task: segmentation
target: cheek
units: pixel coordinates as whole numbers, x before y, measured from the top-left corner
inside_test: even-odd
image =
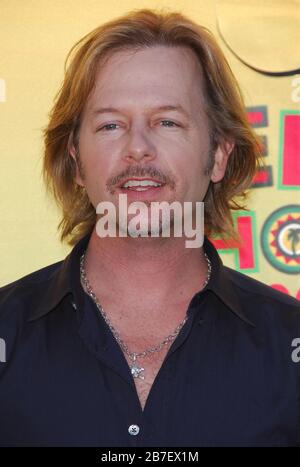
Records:
[[[112,158],[106,149],[103,145],[97,144],[97,141],[91,137],[87,138],[82,137],[80,141],[79,146],[80,156],[84,170],[87,182],[91,182],[93,183],[98,180],[105,179],[105,177],[109,171],[110,165],[112,161]]]
[[[88,176],[86,178],[86,190],[90,200],[91,200],[92,204],[96,207],[100,201],[107,200],[109,199],[109,195],[106,186],[106,182],[109,175],[106,168],[100,164],[91,166],[88,172]]]
[[[95,157],[90,153],[87,155],[85,152],[82,156],[82,166],[84,174],[84,183],[86,191],[90,200],[94,207],[98,204],[100,200],[104,198],[105,192],[106,191],[105,182],[108,176],[108,172],[107,165],[103,159],[99,156]]]
[[[109,172],[118,161],[122,150],[122,145],[120,141],[113,141],[108,138],[103,138],[97,137],[97,133],[82,141],[82,145],[81,147],[82,153],[87,164],[88,164],[96,169],[100,169],[105,172]]]
[[[182,174],[182,178],[186,179],[187,181],[191,181],[195,179],[200,177],[204,172],[204,162],[201,157],[201,155],[193,152],[186,152],[177,159],[177,170],[179,174]]]
[[[182,174],[181,178],[183,185],[182,187],[187,194],[187,198],[191,200],[198,201],[202,201],[207,190],[209,183],[209,176],[205,175],[205,161],[207,165],[207,161],[208,160],[204,161],[199,154],[195,154],[190,160],[180,167],[181,173]]]

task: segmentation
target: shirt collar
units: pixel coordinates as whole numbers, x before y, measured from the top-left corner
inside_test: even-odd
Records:
[[[225,267],[215,247],[209,239],[205,236],[203,248],[210,260],[212,269],[210,279],[205,289],[211,291],[233,312],[246,323],[253,327],[257,326],[247,318],[243,310],[241,299],[234,284],[230,279],[228,270],[229,268]]]
[[[42,284],[44,289],[34,295],[34,303],[28,321],[32,321],[43,316],[58,306],[67,295],[72,295],[74,302],[79,309],[83,305],[84,295],[80,281],[79,266],[80,268],[80,257],[87,247],[91,233],[89,233],[77,243],[70,253],[60,264],[51,275],[47,282]],[[205,236],[203,247],[211,262],[212,270],[210,279],[204,290],[209,290],[213,293],[233,312],[246,323],[255,327],[255,324],[248,319],[243,312],[241,300],[237,293],[233,283],[228,276],[227,268],[223,264],[221,259],[214,245]]]
[[[40,287],[41,292],[37,291],[33,299],[32,313],[31,311],[28,321],[32,321],[43,316],[58,306],[67,295],[72,296],[72,300],[79,308],[83,303],[84,297],[82,287],[80,281],[80,276],[79,272],[81,255],[87,247],[91,234],[89,233],[77,243],[68,255],[59,265],[47,281],[42,283]]]

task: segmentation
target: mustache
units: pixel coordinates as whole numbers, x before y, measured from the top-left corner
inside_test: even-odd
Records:
[[[167,174],[162,173],[160,170],[153,166],[149,165],[143,167],[139,166],[129,167],[119,174],[110,178],[109,179],[106,184],[107,189],[112,193],[115,188],[120,185],[122,181],[132,177],[144,177],[149,176],[150,178],[154,178],[160,182],[164,184],[169,184],[173,190],[175,186],[175,182],[174,178]]]

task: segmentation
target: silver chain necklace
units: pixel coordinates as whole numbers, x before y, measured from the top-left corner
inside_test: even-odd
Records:
[[[161,350],[164,345],[174,340],[189,317],[186,315],[184,319],[171,334],[166,337],[162,342],[155,346],[147,349],[142,352],[131,352],[121,338],[119,334],[111,323],[107,315],[99,302],[88,281],[86,274],[84,265],[85,259],[85,253],[83,253],[80,259],[80,270],[81,282],[84,289],[93,300],[121,348],[128,356],[132,362],[130,366],[131,372],[134,378],[144,379],[144,375],[140,374],[146,369],[137,365],[136,358],[145,357],[153,353]],[[203,289],[209,281],[211,274],[211,262],[205,252],[204,254],[207,262],[208,270],[206,279],[203,283]]]

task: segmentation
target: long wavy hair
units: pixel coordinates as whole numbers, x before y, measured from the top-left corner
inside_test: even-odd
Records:
[[[47,188],[51,191],[62,211],[62,217],[59,226],[62,241],[66,241],[71,245],[76,243],[84,236],[92,231],[96,221],[95,209],[89,199],[85,190],[75,182],[76,163],[70,155],[71,144],[78,148],[78,136],[83,109],[95,83],[96,73],[104,62],[116,51],[149,47],[160,45],[171,47],[182,46],[188,47],[194,51],[201,65],[204,77],[206,112],[210,127],[212,149],[228,138],[234,142],[234,148],[229,158],[224,178],[220,182],[214,183],[210,182],[204,201],[205,213],[205,233],[209,236],[218,235],[224,238],[238,238],[234,228],[232,210],[246,209],[244,203],[257,168],[261,164],[259,140],[248,123],[242,95],[237,82],[223,53],[208,29],[195,23],[181,13],[142,9],[132,11],[125,15],[102,25],[85,36],[72,47],[65,62],[65,77],[50,113],[49,123],[44,130],[45,149],[43,167],[43,175]]]

